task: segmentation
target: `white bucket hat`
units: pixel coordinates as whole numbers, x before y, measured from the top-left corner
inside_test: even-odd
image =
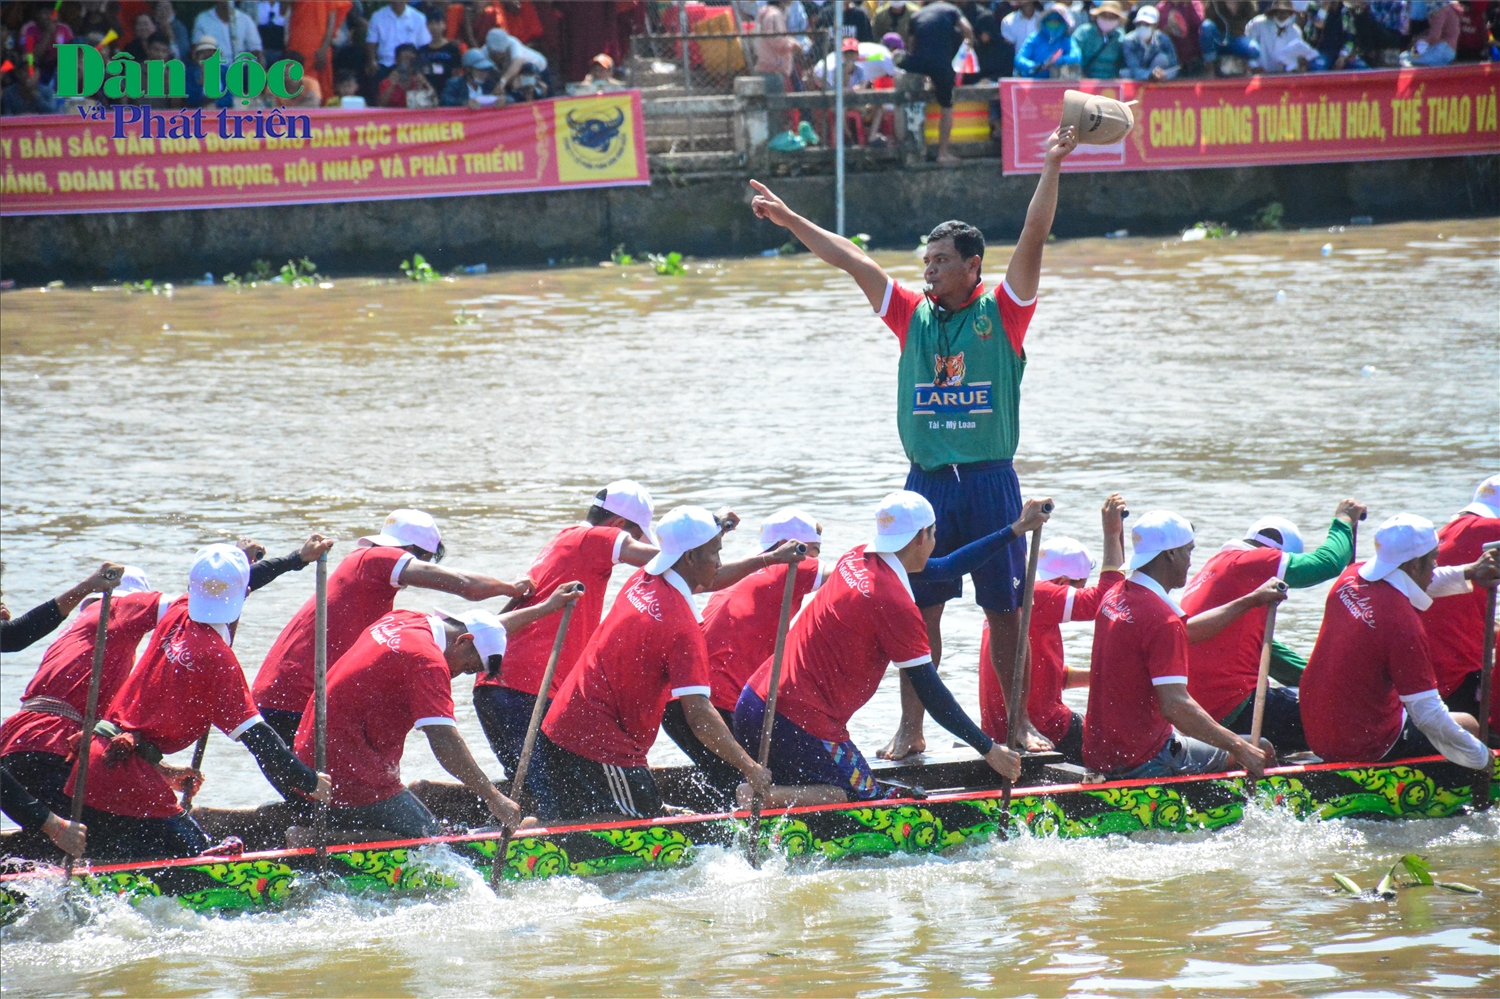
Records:
[[[226,624],[239,619],[248,590],[250,574],[250,564],[244,552],[232,545],[219,543],[207,546],[197,553],[189,573],[188,595],[190,619],[196,622],[215,624]]]
[[[918,493],[899,489],[883,498],[876,513],[876,533],[874,538],[867,546],[867,551],[893,553],[903,548],[921,531],[935,523],[935,513],[929,501]]]
[[[1301,554],[1304,550],[1304,544],[1297,525],[1288,519],[1276,516],[1267,516],[1259,519],[1248,528],[1244,536],[1244,540],[1257,542],[1290,554]],[[1274,530],[1280,534],[1282,540],[1278,543],[1274,537],[1263,533],[1268,529]]]
[[[700,507],[692,506],[680,506],[670,511],[662,520],[657,531],[659,552],[643,568],[647,574],[660,575],[673,566],[683,554],[706,543],[720,533],[720,527],[710,512]]]
[[[769,548],[778,543],[790,540],[810,544],[820,543],[821,539],[815,520],[797,508],[785,507],[775,512],[763,522],[760,529],[759,540],[762,548]]]
[[[1194,532],[1190,523],[1178,514],[1168,511],[1155,510],[1145,513],[1133,526],[1131,534],[1133,554],[1127,566],[1132,570],[1140,569],[1162,552],[1181,547],[1194,540]]]
[[[1426,554],[1439,546],[1433,522],[1414,514],[1402,513],[1390,518],[1381,524],[1374,535],[1375,558],[1364,563],[1359,570],[1359,576],[1370,581],[1377,581],[1385,578],[1406,562]]]
[[[1471,504],[1465,507],[1463,511],[1477,514],[1484,517],[1493,518],[1500,518],[1500,475],[1494,475],[1485,479],[1475,490]]]
[[[441,533],[434,518],[426,512],[412,509],[398,509],[388,515],[379,534],[360,538],[357,544],[362,547],[384,546],[391,547],[415,546],[432,553],[436,553],[441,542]]]
[[[1096,565],[1082,543],[1068,537],[1048,538],[1043,545],[1038,562],[1036,579],[1043,581],[1059,578],[1074,579],[1087,579]]]

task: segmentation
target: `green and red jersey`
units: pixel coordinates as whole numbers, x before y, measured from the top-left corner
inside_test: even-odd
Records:
[[[940,309],[923,293],[902,287],[891,280],[877,313],[896,336],[902,352],[898,371],[898,429],[908,459],[928,472],[949,465],[1012,459],[1017,449],[1019,430],[1019,389],[1025,366],[1024,339],[1037,299],[1021,302],[1005,282],[989,293],[979,284],[968,301],[955,311]]]

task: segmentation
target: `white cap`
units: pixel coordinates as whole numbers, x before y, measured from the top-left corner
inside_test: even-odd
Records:
[[[1139,8],[1135,14],[1135,20],[1137,24],[1142,23],[1154,25],[1159,24],[1159,12],[1156,6],[1150,5],[1146,5]]]
[[[1267,516],[1259,519],[1248,528],[1244,536],[1245,541],[1255,541],[1290,554],[1301,554],[1304,550],[1304,544],[1297,525],[1286,518],[1274,516]],[[1282,540],[1278,543],[1273,536],[1264,533],[1269,528],[1279,533]]]
[[[1500,518],[1500,475],[1494,475],[1487,478],[1476,488],[1471,504],[1464,508],[1464,512],[1469,512],[1491,518]]]
[[[1407,561],[1427,554],[1439,545],[1435,529],[1431,521],[1414,514],[1402,513],[1388,519],[1374,532],[1375,558],[1364,563],[1359,570],[1359,575],[1370,582],[1383,579]]]
[[[122,596],[129,593],[148,592],[153,590],[144,571],[138,567],[125,565],[120,580],[113,589],[113,596]],[[86,606],[101,597],[98,592],[86,595],[80,603],[80,607]]]
[[[649,490],[632,479],[622,479],[609,483],[605,488],[605,498],[595,503],[608,512],[615,514],[641,527],[647,540],[654,545],[658,543],[652,525],[654,506]]]
[[[790,540],[810,544],[821,543],[821,536],[818,532],[816,522],[805,513],[794,507],[785,507],[775,512],[762,523],[759,538],[762,548],[768,548],[780,542]]]
[[[499,50],[508,48],[511,37],[504,29],[498,28],[494,28],[489,31],[486,37],[485,47],[492,50]]]
[[[250,575],[250,564],[244,552],[232,545],[219,543],[207,546],[198,552],[190,569],[188,590],[189,616],[194,622],[226,624],[238,620],[248,591]]]
[[[495,615],[488,611],[478,609],[462,614],[450,614],[440,611],[438,613],[462,623],[468,633],[472,635],[476,649],[483,660],[487,661],[490,656],[503,656],[507,647],[507,630]]]
[[[427,552],[436,553],[441,542],[441,533],[434,518],[426,512],[412,509],[398,509],[388,515],[379,534],[360,538],[357,544],[362,547],[384,546],[393,547],[416,546]]]
[[[1190,523],[1179,515],[1170,511],[1155,510],[1145,513],[1134,525],[1131,532],[1133,554],[1127,566],[1133,570],[1142,568],[1162,552],[1181,547],[1194,540],[1194,532]]]
[[[876,533],[874,538],[867,546],[867,551],[893,553],[898,551],[911,541],[919,532],[935,523],[935,513],[929,501],[918,493],[905,490],[897,490],[884,497],[876,513]]]
[[[720,528],[709,511],[697,506],[680,506],[670,511],[660,523],[658,530],[660,552],[643,567],[646,573],[660,575],[673,566],[683,554],[706,543],[720,533]]]
[[[1037,579],[1043,581],[1057,578],[1076,579],[1087,579],[1095,567],[1095,563],[1083,545],[1075,539],[1064,537],[1054,537],[1044,541],[1038,562]]]

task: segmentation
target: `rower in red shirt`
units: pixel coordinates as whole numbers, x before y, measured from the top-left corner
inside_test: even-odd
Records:
[[[806,545],[806,557],[793,568],[782,563],[759,569],[733,585],[714,594],[703,611],[702,624],[708,651],[711,677],[710,702],[732,730],[734,709],[747,680],[773,653],[788,571],[796,571],[791,608],[794,616],[807,596],[822,584],[824,576],[818,557],[821,550],[821,526],[802,511],[789,507],[776,512],[761,525],[759,541],[765,554],[788,542]],[[698,742],[678,700],[669,701],[662,717],[662,728],[702,773],[709,797],[717,797],[719,808],[733,808],[735,790],[742,781],[740,773]]]
[[[519,597],[531,592],[529,579],[508,583],[486,575],[438,566],[446,552],[438,525],[430,515],[420,510],[402,509],[391,512],[378,535],[361,538],[355,551],[344,557],[328,576],[327,661],[335,664],[367,627],[392,609],[396,593],[406,586],[437,590],[477,601],[499,596]],[[290,745],[313,690],[315,599],[310,596],[277,637],[254,679],[252,693],[263,718]]]
[[[638,483],[629,479],[613,481],[598,492],[583,522],[558,533],[527,570],[535,591],[516,606],[543,601],[563,581],[578,580],[586,587],[573,612],[548,698],[556,697],[600,623],[606,593],[615,564],[643,567],[659,553],[652,527],[654,508],[649,491]],[[515,633],[499,676],[480,675],[474,690],[474,706],[489,743],[508,774],[514,772],[560,619],[548,616]],[[707,589],[725,588],[768,564],[785,561],[786,551],[722,564]],[[723,508],[718,515],[728,532],[739,522],[733,512]]]
[[[1367,507],[1349,498],[1339,503],[1323,544],[1311,553],[1304,553],[1301,533],[1292,521],[1276,516],[1263,517],[1251,525],[1242,540],[1232,540],[1210,558],[1189,583],[1180,604],[1189,616],[1220,606],[1276,578],[1292,589],[1311,587],[1336,578],[1353,560],[1353,526],[1365,513]],[[1211,716],[1232,731],[1242,735],[1250,734],[1267,610],[1259,606],[1240,617],[1213,638],[1190,645],[1188,692]],[[1270,674],[1280,686],[1268,686],[1262,732],[1282,754],[1307,750],[1297,702],[1297,688],[1306,660],[1283,644],[1273,640]]]
[[[39,667],[22,695],[20,708],[0,725],[0,763],[31,794],[57,814],[67,815],[72,804],[63,792],[73,766],[89,689],[100,605],[98,594],[90,594],[80,605],[80,614],[46,650]],[[142,569],[127,565],[113,590],[98,700],[98,713],[102,717],[133,667],[139,642],[154,629],[170,600],[152,589]]]
[[[1478,724],[1472,714],[1449,712],[1439,696],[1421,613],[1431,606],[1439,542],[1431,521],[1406,512],[1386,520],[1375,533],[1375,559],[1346,569],[1329,593],[1319,634],[1301,683],[1301,711],[1310,749],[1328,762],[1376,762],[1441,754],[1459,765],[1475,769],[1488,765],[1492,754],[1477,739]],[[1476,578],[1490,578],[1494,572],[1493,559],[1463,568]]]
[[[327,711],[327,764],[332,783],[329,827],[363,836],[413,838],[438,835],[442,830],[438,820],[402,781],[400,764],[408,733],[420,728],[439,763],[483,801],[497,821],[515,828],[521,818],[518,806],[490,782],[473,758],[457,727],[451,684],[455,677],[501,668],[509,632],[556,611],[579,596],[577,582],[556,587],[545,602],[497,617],[481,609],[456,617],[438,611],[429,614],[408,610],[392,610],[366,629],[328,672]],[[311,704],[307,706],[294,744],[299,758],[310,766],[315,758],[315,731]]]
[[[1119,780],[1227,771],[1231,757],[1256,778],[1274,761],[1274,749],[1265,739],[1258,748],[1216,722],[1188,693],[1188,642],[1212,637],[1248,610],[1286,598],[1273,579],[1253,592],[1189,620],[1168,592],[1186,584],[1194,542],[1193,528],[1183,517],[1167,511],[1150,511],[1133,526],[1130,576],[1107,593],[1096,616],[1087,711],[1084,724],[1083,757],[1089,769]]]
[[[663,803],[646,757],[657,736],[664,707],[671,698],[681,699],[684,714],[699,742],[738,770],[758,791],[768,789],[771,776],[741,749],[709,701],[710,677],[707,650],[692,591],[711,585],[719,571],[722,525],[707,510],[688,506],[675,508],[660,522],[660,552],[627,583],[550,706],[536,745],[530,789],[536,796],[539,818],[583,819],[598,816],[652,817],[663,813]]]
[[[98,859],[135,860],[196,856],[210,844],[197,822],[181,808],[173,791],[201,782],[201,773],[161,764],[161,757],[192,746],[212,725],[248,747],[270,783],[285,797],[327,799],[330,779],[301,764],[258,713],[231,645],[250,581],[250,565],[244,553],[231,545],[215,544],[200,550],[190,570],[187,596],[174,601],[158,624],[143,657],[120,688],[89,743],[90,765],[84,810],[93,856]],[[64,793],[73,794],[71,778]]]
[[[1422,615],[1439,692],[1449,710],[1478,715],[1484,709],[1478,704],[1485,622],[1487,588],[1475,585],[1471,592],[1438,598]],[[1489,477],[1477,487],[1472,501],[1438,531],[1438,566],[1458,566],[1479,562],[1484,544],[1500,540],[1500,475]],[[1500,699],[1492,697],[1491,711]],[[1500,685],[1492,685],[1492,692],[1500,689]]]
[[[1093,621],[1106,593],[1124,579],[1123,518],[1125,499],[1119,494],[1110,494],[1102,508],[1104,569],[1096,586],[1086,586],[1095,564],[1082,544],[1068,537],[1046,538],[1040,553],[1029,634],[1031,660],[1028,712],[1033,723],[1068,763],[1082,764],[1083,717],[1062,702],[1063,689],[1089,686],[1089,670],[1065,666],[1061,623]],[[979,660],[979,689],[982,728],[991,738],[1005,742],[1009,724],[1004,693],[991,666],[990,632],[987,620],[982,632]]]
[[[929,561],[936,539],[934,507],[921,494],[902,490],[885,496],[875,516],[875,539],[845,554],[790,628],[776,703],[768,763],[777,783],[765,803],[772,808],[874,799],[885,796],[847,730],[848,719],[870,700],[890,664],[907,674],[923,706],[943,727],[968,743],[999,773],[1013,779],[1020,774],[1020,757],[984,733],[959,707],[933,666],[926,624],[913,596],[913,577],[929,571],[931,584],[969,572],[988,558],[1007,550],[1021,532],[1044,523],[1043,501],[1026,500],[1020,520],[954,552],[938,568]],[[734,717],[735,737],[750,751],[759,753],[772,665],[769,659],[753,674],[739,698]]]

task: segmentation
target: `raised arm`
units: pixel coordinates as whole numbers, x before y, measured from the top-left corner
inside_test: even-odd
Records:
[[[884,270],[850,240],[823,229],[792,211],[764,185],[752,179],[749,184],[757,191],[750,205],[755,215],[786,228],[813,253],[825,262],[849,273],[865,294],[873,309],[880,310],[890,278]],[[1055,206],[1056,190],[1054,174],[1053,201]]]
[[[1061,161],[1077,146],[1077,133],[1072,127],[1057,129],[1048,139],[1043,170],[1029,207],[1022,232],[1008,266],[1005,280],[1018,300],[1025,302],[1035,297],[1038,286],[1044,248],[1052,227],[1057,203]]]
[[[532,588],[531,581],[524,578],[512,584],[484,574],[467,572],[413,559],[403,568],[399,581],[401,585],[436,590],[456,595],[471,601],[478,601],[498,596],[523,597],[530,593]]]

